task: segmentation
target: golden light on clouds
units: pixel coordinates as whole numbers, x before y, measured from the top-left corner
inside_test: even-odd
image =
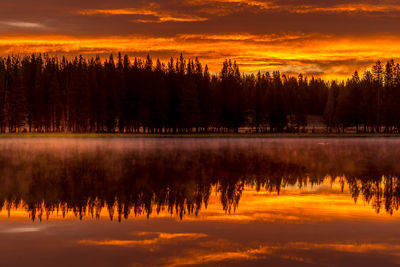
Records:
[[[120,51],[131,56],[145,57],[148,53],[154,57],[159,57],[166,62],[171,57],[177,58],[181,51],[187,57],[199,57],[204,64],[208,64],[212,73],[220,70],[222,61],[228,58],[238,61],[241,71],[248,72],[279,70],[290,74],[303,73],[309,75],[322,76],[330,78],[345,78],[356,70],[363,71],[377,59],[385,60],[398,57],[398,49],[400,42],[400,36],[366,37],[340,36],[291,33],[293,34],[269,35],[239,34],[208,35],[198,34],[182,34],[171,37],[154,37],[141,35],[127,36],[83,37],[78,38],[67,36],[1,36],[0,41],[0,53],[4,55],[11,54],[25,54],[46,52],[59,55],[68,54],[72,56],[79,54],[90,56],[98,55],[105,57],[112,53]]]
[[[153,5],[151,5],[146,9],[124,8],[126,9],[100,9],[82,10],[78,12],[78,14],[91,16],[94,15],[105,15],[109,16],[116,15],[136,15],[151,16],[155,18],[139,19],[134,19],[135,22],[150,23],[176,22],[184,22],[201,21],[205,21],[208,19],[200,17],[184,14],[168,12],[157,10],[158,8]]]
[[[389,4],[356,3],[336,4],[333,2],[329,5],[323,6],[316,4],[306,4],[301,1],[285,3],[281,3],[278,1],[263,1],[241,0],[208,0],[204,1],[198,0],[189,0],[184,3],[193,6],[202,6],[201,11],[207,14],[210,14],[218,16],[223,16],[237,12],[242,11],[247,7],[249,12],[258,13],[265,11],[285,12],[294,13],[363,13],[369,13],[376,12],[383,13],[400,11],[399,5]]]
[[[234,4],[244,5],[247,6],[254,7],[262,9],[276,9],[281,7],[272,1],[265,1],[245,0],[204,0],[206,1],[198,0],[189,0],[186,2],[190,5],[201,5],[217,3]],[[221,12],[225,15],[227,13]]]
[[[352,0],[345,3],[339,0],[325,1],[281,0],[216,0],[138,1],[116,0],[111,3],[92,3],[62,0],[52,3],[39,0],[34,4],[26,1],[26,9],[14,2],[6,3],[0,11],[2,18],[0,22],[0,54],[50,53],[59,55],[75,56],[79,54],[94,56],[98,54],[103,57],[111,53],[123,52],[132,56],[145,57],[148,53],[165,61],[172,57],[177,58],[182,51],[186,57],[193,58],[197,56],[215,72],[219,72],[223,60],[230,58],[238,62],[242,71],[250,72],[279,70],[292,75],[302,74],[342,79],[349,77],[356,69],[361,72],[378,60],[382,61],[399,58],[400,31],[396,25],[400,16],[400,6],[391,1],[362,1]]]
[[[301,6],[290,11],[298,13],[325,12],[389,12],[398,11],[400,10],[400,6],[396,5],[377,5],[361,3],[355,4],[350,4],[343,4],[326,7],[318,7],[309,5]]]

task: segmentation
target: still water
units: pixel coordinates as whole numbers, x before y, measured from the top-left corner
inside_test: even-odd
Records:
[[[0,266],[199,266],[392,266],[400,264],[400,179],[400,139],[369,138],[361,139],[257,139],[248,138],[216,139],[88,138],[14,138],[0,140]]]

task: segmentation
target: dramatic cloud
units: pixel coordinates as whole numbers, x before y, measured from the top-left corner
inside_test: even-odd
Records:
[[[106,3],[93,0],[61,0],[56,2],[49,0],[39,0],[33,3],[27,0],[17,0],[0,4],[0,35],[0,54],[46,52],[73,56],[81,53],[89,56],[97,54],[103,56],[120,51],[125,52],[132,56],[145,56],[149,53],[166,61],[170,57],[177,57],[181,52],[190,57],[197,56],[215,72],[219,70],[222,61],[226,58],[232,58],[239,63],[242,71],[250,72],[278,70],[295,75],[301,72],[306,74],[342,78],[348,76],[355,70],[364,70],[378,59],[383,60],[400,57],[400,52],[396,49],[400,42],[400,29],[397,25],[400,17],[400,7],[395,1],[375,0],[328,1],[306,0],[174,0],[170,1],[118,0]]]
[[[171,12],[162,10],[158,5],[154,4],[150,4],[147,8],[133,8],[111,9],[96,9],[82,10],[78,12],[78,14],[85,15],[104,15],[108,16],[117,15],[138,15],[144,17],[141,19],[134,19],[133,22],[151,23],[155,23],[170,22],[170,21],[177,22],[205,21],[208,19],[206,18],[184,14],[180,14],[179,12]]]

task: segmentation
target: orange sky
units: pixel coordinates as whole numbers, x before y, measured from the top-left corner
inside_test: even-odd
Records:
[[[279,70],[292,74],[303,73],[331,78],[343,78],[349,76],[355,70],[363,71],[378,59],[383,60],[399,58],[400,28],[396,26],[400,15],[400,7],[397,1],[379,1],[335,0],[330,1],[312,0],[178,0],[167,1],[121,0],[110,1],[79,0],[39,0],[34,2],[26,0],[17,0],[0,3],[0,55],[40,52],[48,52],[59,55],[66,54],[70,55],[83,54],[89,56],[99,55],[103,56],[120,51],[129,55],[144,57],[147,53],[167,61],[171,56],[177,57],[181,51],[188,57],[198,56],[203,62],[209,64],[211,71],[218,72],[225,57],[235,59],[240,64],[241,70],[247,72]]]

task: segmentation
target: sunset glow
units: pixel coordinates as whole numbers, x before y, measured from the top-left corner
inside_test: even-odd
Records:
[[[308,186],[301,189],[295,188],[283,188],[279,195],[264,190],[258,191],[251,187],[246,187],[242,194],[239,206],[237,209],[228,213],[224,211],[220,202],[220,197],[214,186],[207,208],[204,207],[198,215],[190,214],[184,216],[183,221],[220,221],[246,223],[258,221],[271,222],[299,223],[310,222],[324,222],[338,220],[353,220],[362,218],[372,220],[398,220],[398,214],[393,215],[383,212],[377,214],[372,206],[361,199],[356,203],[352,198],[346,184],[343,193],[338,182],[331,184],[328,178],[323,185],[313,187]],[[18,208],[13,207],[9,210],[2,210],[0,213],[0,219],[5,218],[26,220],[32,216],[26,209],[25,204],[21,203]],[[59,212],[54,211],[47,214],[45,206],[43,204],[43,214],[39,217],[43,220],[64,220],[68,219],[75,220],[78,216],[75,211],[70,210],[64,214],[61,211],[61,206]],[[176,214],[171,214],[165,206],[159,213],[154,212],[150,218],[168,218],[180,221]],[[117,205],[115,205],[113,211],[106,207],[102,208],[99,214],[99,218],[107,220],[111,219],[110,214],[118,214]],[[149,244],[160,241],[162,239],[189,237],[193,235],[182,235],[168,236],[164,234],[160,234],[159,238],[147,240],[143,243]],[[99,245],[115,245],[132,246],[139,242],[128,241],[116,243],[111,241],[94,242]],[[135,215],[131,214],[130,219],[139,220],[146,220],[148,219],[146,214]],[[82,219],[88,220],[95,219],[88,209]],[[87,241],[82,241],[82,243],[94,243]],[[152,209],[157,210],[156,205]],[[147,233],[142,233],[142,235],[147,235]]]
[[[400,26],[400,0],[119,0],[107,1],[85,0],[9,0],[0,2],[0,238],[0,266],[238,266],[398,266],[400,262]]]
[[[199,1],[195,0],[163,1],[136,1],[116,0],[112,4],[92,3],[83,3],[79,1],[62,1],[55,3],[43,0],[32,5],[24,0],[19,0],[12,3],[2,4],[0,27],[0,55],[42,53],[73,56],[81,54],[89,56],[99,55],[104,58],[113,53],[121,52],[133,57],[144,57],[148,54],[165,62],[171,57],[177,58],[181,52],[187,57],[199,57],[202,62],[209,65],[211,72],[219,72],[223,59],[230,58],[238,62],[241,71],[249,73],[259,71],[263,72],[276,70],[293,75],[301,73],[311,76],[319,76],[342,79],[348,77],[356,70],[361,72],[368,68],[377,60],[399,59],[400,55],[397,48],[400,43],[399,29],[394,26],[400,14],[400,7],[389,1],[358,1],[344,2],[337,0],[324,3],[317,1],[286,0],[264,1],[234,0],[215,0]],[[14,8],[22,5],[28,8]]]

